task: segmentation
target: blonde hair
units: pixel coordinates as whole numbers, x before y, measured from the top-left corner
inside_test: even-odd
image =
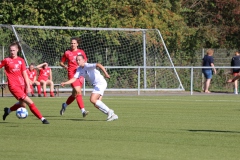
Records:
[[[239,55],[239,51],[235,51],[235,56]]]
[[[214,52],[214,50],[212,49],[208,49],[206,52],[208,56],[212,56]]]

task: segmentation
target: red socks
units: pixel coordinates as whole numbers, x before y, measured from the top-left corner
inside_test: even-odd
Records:
[[[37,107],[36,107],[34,103],[33,103],[29,105],[29,107],[31,111],[37,118],[41,119],[42,117],[42,116],[40,112]]]
[[[70,105],[75,99],[75,97],[74,97],[71,95],[70,95],[67,100],[66,103],[68,105]]]
[[[37,85],[38,94],[41,94],[41,85]]]
[[[83,102],[82,95],[77,95],[76,99],[79,107],[80,109],[84,108],[84,103]]]
[[[22,106],[18,103],[14,104],[10,109],[11,111],[15,111]]]

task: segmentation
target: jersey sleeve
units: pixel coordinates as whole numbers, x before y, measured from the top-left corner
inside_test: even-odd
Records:
[[[21,70],[24,71],[26,70],[26,66],[24,60],[22,59],[21,61],[22,65],[21,66]]]
[[[67,58],[65,52],[61,58],[61,62],[65,63],[63,62],[65,62]]]
[[[0,67],[1,69],[4,65],[5,67],[6,62],[5,58],[4,60],[0,61]]]
[[[85,63],[84,66],[85,67],[89,69],[96,69],[96,63]]]
[[[74,76],[74,78],[79,78],[80,74],[80,72],[79,68],[78,68],[75,73]]]

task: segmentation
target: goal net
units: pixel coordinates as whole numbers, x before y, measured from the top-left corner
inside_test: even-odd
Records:
[[[0,46],[5,46],[5,50],[0,52],[2,54],[6,57],[8,53],[8,45],[14,40],[20,41],[22,49],[21,55],[25,60],[27,66],[31,63],[39,64],[47,61],[53,72],[53,80],[55,84],[67,80],[67,72],[59,66],[60,59],[63,54],[70,46],[70,38],[75,37],[79,37],[81,41],[79,48],[83,49],[87,55],[89,63],[100,63],[104,65],[111,77],[108,81],[108,90],[116,91],[123,90],[171,90],[184,90],[180,79],[169,54],[159,30],[153,29],[134,29],[112,28],[92,28],[72,27],[38,26],[14,25],[0,25]],[[89,88],[87,84],[85,88]]]

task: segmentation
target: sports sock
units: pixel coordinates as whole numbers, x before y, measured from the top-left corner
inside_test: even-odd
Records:
[[[98,109],[104,113],[107,114],[110,109],[109,110],[108,106],[105,105],[102,101],[98,100],[96,102],[96,106],[98,106]]]
[[[41,94],[41,85],[37,85],[38,94]]]
[[[33,103],[29,105],[29,107],[31,111],[37,118],[41,119],[43,117],[38,109],[35,105],[34,103]]]
[[[53,98],[54,96],[54,94],[52,90],[50,93],[50,94]]]
[[[44,91],[44,97],[47,97],[46,91]]]
[[[85,112],[85,108],[82,108],[81,111],[83,114]]]
[[[82,97],[82,95],[77,95],[76,98],[79,108],[82,109],[84,108],[84,103]]]
[[[9,110],[9,114],[11,111],[16,111],[17,109],[21,107],[22,106],[18,103],[20,102],[18,102],[12,106]]]
[[[66,103],[68,105],[70,105],[75,99],[75,97],[71,95],[70,95],[67,100]]]

